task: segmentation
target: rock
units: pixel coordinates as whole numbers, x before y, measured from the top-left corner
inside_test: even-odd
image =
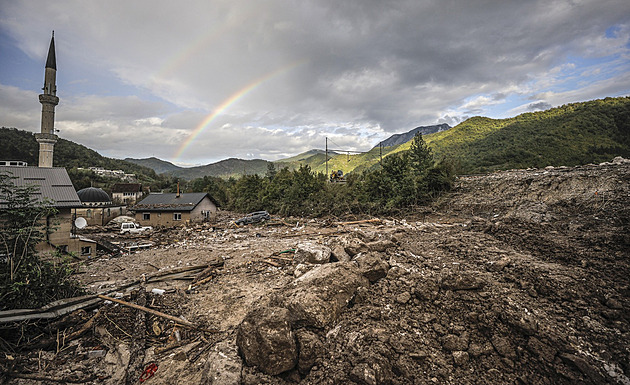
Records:
[[[485,283],[476,273],[460,272],[456,273],[451,273],[444,276],[442,278],[440,286],[442,289],[455,291],[462,290],[474,290],[479,289],[483,287]]]
[[[310,270],[311,270],[312,266],[313,265],[309,266],[310,265],[300,263],[300,264],[297,265],[293,273],[294,277],[299,278]]]
[[[486,355],[490,354],[494,352],[494,349],[492,345],[488,342],[484,343],[486,344],[481,344],[471,343],[468,350],[469,355],[474,357],[478,357],[482,355]]]
[[[467,336],[459,336],[452,334],[448,334],[441,338],[442,347],[446,350],[451,351],[464,351],[468,349],[469,342]]]
[[[347,262],[351,260],[351,259],[350,255],[346,252],[343,246],[339,245],[337,245],[332,249],[331,256],[331,260],[335,260],[341,262]]]
[[[499,272],[501,271],[511,263],[511,258],[509,257],[504,257],[496,261],[491,261],[487,266],[487,270],[491,272]]]
[[[419,280],[416,285],[414,289],[414,293],[417,298],[424,301],[431,301],[437,298],[439,291],[439,285],[435,280],[431,279],[425,279],[423,280]]]
[[[293,281],[290,288],[286,291],[278,301],[278,305],[289,310],[292,323],[297,327],[309,326],[319,328],[323,328],[333,323],[354,296],[358,288],[362,286],[369,286],[368,280],[362,276],[360,272],[353,263],[344,263],[338,262],[319,266]]]
[[[359,384],[368,385],[377,385],[378,383],[376,376],[376,372],[366,364],[362,363],[354,367],[349,376],[351,380]]]
[[[465,364],[469,361],[469,355],[467,352],[463,351],[454,351],[452,353],[454,364],[457,366],[461,366]]]
[[[224,340],[216,344],[210,352],[204,368],[204,372],[201,383],[209,385],[238,385],[241,383],[242,361],[238,354],[236,346],[232,340]]]
[[[373,283],[386,276],[388,271],[390,267],[388,263],[381,258],[377,253],[360,254],[355,260],[358,264],[361,272],[371,283]]]
[[[350,379],[358,384],[369,385],[386,384],[391,383],[391,376],[392,378],[391,368],[388,361],[382,359],[372,358],[369,362],[356,365],[349,375]]]
[[[387,249],[391,247],[395,247],[395,243],[390,240],[380,240],[378,241],[370,242],[366,244],[367,247],[370,251],[383,252]]]
[[[291,329],[290,314],[286,308],[268,306],[258,307],[249,312],[238,328],[236,343],[246,363],[251,366],[257,366],[259,370],[267,374],[276,375],[294,368],[297,363],[298,355],[295,337]]]
[[[305,375],[309,372],[323,352],[323,346],[317,335],[304,329],[301,329],[295,333],[296,335],[299,349],[298,364],[297,369],[301,374]]]
[[[364,253],[368,251],[368,249],[365,243],[357,238],[353,238],[352,240],[346,241],[344,245],[344,249],[347,253],[349,255],[352,257],[360,253]]]
[[[492,344],[495,349],[501,356],[509,358],[515,358],[516,356],[515,350],[508,338],[504,337],[500,337],[495,335],[491,341]]]
[[[411,294],[407,292],[404,292],[396,296],[395,301],[401,304],[405,304],[409,302],[411,298]]]
[[[564,362],[576,368],[590,379],[593,384],[606,384],[610,383],[598,370],[597,368],[592,365],[584,358],[568,353],[564,353],[559,356]]]
[[[316,264],[322,264],[330,262],[331,250],[329,247],[322,245],[315,244],[308,242],[299,244],[296,248],[294,260],[299,263],[302,263],[306,262]]]

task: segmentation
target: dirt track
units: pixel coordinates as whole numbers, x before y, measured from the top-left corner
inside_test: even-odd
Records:
[[[234,216],[224,212],[214,232],[209,228],[191,228],[153,235],[167,245],[119,258],[91,261],[78,277],[94,290],[170,267],[199,265],[223,258],[225,265],[214,272],[214,279],[187,293],[190,281],[169,280],[147,285],[147,289],[177,289],[162,296],[149,296],[163,311],[220,332],[207,334],[182,331],[184,345],[163,356],[155,353],[165,341],[145,341],[144,365],[155,360],[160,367],[147,384],[204,383],[403,384],[496,384],[609,383],[630,384],[630,162],[606,165],[512,171],[460,178],[454,192],[440,200],[431,210],[410,214],[407,219],[385,220],[377,224],[336,225],[329,221],[292,219],[285,224],[234,229],[227,226]],[[282,296],[294,278],[296,266],[291,253],[278,254],[306,241],[329,246],[366,244],[382,238],[393,239],[394,245],[377,254],[390,266],[385,277],[359,290],[331,327],[308,329],[317,352],[309,369],[288,371],[277,376],[263,374],[258,368],[244,365],[236,350],[236,330],[253,306],[270,296]],[[97,377],[92,383],[120,383],[129,353],[128,341],[111,325],[132,327],[135,312],[109,306],[110,312],[119,318],[103,321],[65,351],[15,355],[14,370],[51,377],[65,377],[72,370]],[[106,357],[89,358],[85,353],[96,346],[106,351]],[[39,381],[11,378],[12,383],[43,383]],[[148,335],[155,320],[146,323]],[[69,325],[69,332],[82,324]],[[113,338],[103,337],[105,329]]]

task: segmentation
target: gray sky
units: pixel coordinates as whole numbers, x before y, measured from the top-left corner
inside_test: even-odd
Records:
[[[38,132],[41,107],[37,98],[43,82],[43,69],[51,32],[55,30],[58,96],[56,123],[61,137],[81,143],[109,157],[156,157],[185,165],[205,164],[229,157],[275,159],[322,147],[328,136],[336,146],[350,150],[367,150],[386,137],[420,126],[446,122],[453,125],[473,115],[503,118],[567,103],[630,94],[630,4],[627,0],[461,1],[370,1],[364,0],[230,1],[24,1],[0,4],[0,125]]]

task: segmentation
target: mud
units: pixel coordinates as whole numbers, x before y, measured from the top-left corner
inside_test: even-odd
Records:
[[[175,267],[200,265],[221,258],[224,263],[207,283],[196,286],[189,280],[166,280],[145,285],[146,290],[157,288],[167,290],[161,297],[148,293],[147,304],[216,332],[180,331],[181,345],[163,354],[154,353],[168,343],[166,334],[145,338],[144,366],[156,361],[158,369],[146,383],[271,384],[500,384],[630,384],[630,163],[619,160],[609,164],[499,172],[491,174],[460,177],[455,190],[428,209],[412,212],[405,218],[382,218],[381,222],[344,225],[325,220],[287,219],[264,225],[233,228],[229,223],[240,215],[222,212],[216,224],[155,233],[157,247],[117,258],[101,258],[84,264],[78,276],[92,291],[115,286],[121,282]],[[121,373],[134,341],[102,317],[82,338],[72,341],[72,348],[6,351],[0,358],[0,365],[14,372],[58,379],[74,375],[91,383],[118,384],[123,375],[139,377],[141,373]],[[356,267],[366,278],[332,315],[326,314],[325,322],[293,322],[296,312],[259,310],[266,305],[282,309],[296,293],[296,276],[336,263]],[[239,328],[245,319],[263,328],[282,323],[283,342],[295,350],[288,361],[266,372],[263,353],[248,362],[236,345]],[[332,251],[330,264],[311,264],[306,257],[294,262],[292,250],[305,243],[325,246]],[[132,336],[137,311],[109,305],[100,309]],[[57,329],[71,334],[95,313],[91,311]],[[50,382],[0,375],[6,383],[29,384]],[[159,320],[158,327],[172,333],[172,325]],[[147,336],[155,319],[147,317]],[[279,322],[272,314],[282,314],[287,323]],[[104,356],[87,352],[102,349]]]

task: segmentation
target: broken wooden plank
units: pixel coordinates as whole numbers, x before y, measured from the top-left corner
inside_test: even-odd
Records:
[[[17,322],[34,319],[47,319],[56,318],[79,309],[85,308],[97,304],[100,300],[96,297],[99,295],[106,295],[124,290],[142,283],[140,279],[124,281],[119,286],[102,290],[94,294],[58,300],[36,309],[16,309],[0,311],[0,323]],[[180,277],[192,271],[207,269],[211,264],[204,265],[188,266],[157,272],[145,277],[145,281],[151,283]],[[223,265],[223,260],[212,263]]]
[[[376,218],[372,219],[364,220],[353,221],[343,222],[336,222],[335,225],[342,225],[340,226],[347,225],[359,224],[368,223],[380,223],[381,221],[380,219]]]
[[[72,340],[78,337],[91,328],[95,321],[100,315],[101,314],[101,310],[99,309],[95,315],[89,320],[78,330],[72,333],[67,337],[65,338],[64,342],[67,342]]]
[[[275,267],[281,267],[281,265],[275,262],[268,260],[263,260],[263,262],[264,262],[271,265]]]
[[[88,295],[86,296],[76,297],[64,299],[52,302],[38,309],[17,309],[2,311],[0,311],[0,323],[15,322],[34,319],[47,319],[56,318],[79,309],[94,305],[99,302],[95,295]]]
[[[195,325],[189,321],[155,310],[142,306],[125,301],[117,299],[103,295],[98,295],[98,298],[106,300],[120,304],[129,307],[149,313],[157,316],[163,318],[173,321],[180,325],[195,328]]]

